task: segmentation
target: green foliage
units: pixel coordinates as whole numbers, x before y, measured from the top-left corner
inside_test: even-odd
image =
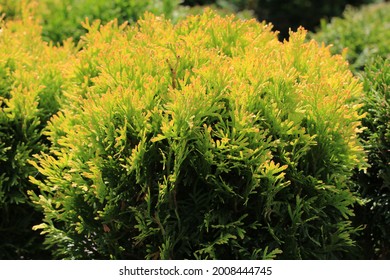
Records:
[[[0,13],[4,12],[11,17],[20,15],[20,12],[26,4],[32,11],[35,17],[41,20],[43,38],[48,41],[61,42],[71,37],[77,42],[85,32],[81,24],[87,17],[92,21],[99,18],[103,24],[116,18],[120,23],[125,21],[134,22],[146,11],[152,12],[156,14],[163,14],[171,18],[179,17],[184,10],[177,9],[181,1],[175,0],[116,0],[112,1],[100,0],[17,0],[10,1],[8,0],[0,0]]]
[[[46,138],[41,135],[41,131],[53,113],[58,111],[62,93],[64,62],[71,56],[72,48],[69,44],[63,48],[53,48],[42,41],[40,35],[40,27],[27,17],[20,21],[0,23],[0,163],[0,259],[33,258],[41,258],[48,257],[48,253],[43,251],[41,238],[36,232],[32,231],[32,226],[41,220],[42,215],[34,210],[33,205],[28,198],[27,191],[35,188],[29,181],[28,177],[37,175],[36,170],[26,161],[33,159],[32,155],[44,150],[48,142]]]
[[[365,6],[359,9],[350,8],[346,10],[342,18],[335,18],[329,23],[322,21],[320,30],[311,36],[318,41],[333,45],[332,50],[333,53],[340,53],[347,47],[347,60],[351,63],[351,68],[355,71],[363,70],[365,65],[375,56],[380,56],[384,58],[389,58],[390,50],[390,3],[385,3]]]
[[[280,43],[269,25],[252,20],[243,21],[233,17],[223,18],[207,10],[203,15],[189,17],[175,25],[163,18],[148,14],[134,26],[118,26],[117,21],[101,27],[99,23],[83,24],[88,30],[70,77],[72,84],[67,90],[65,102],[60,113],[51,119],[45,133],[52,144],[49,150],[36,156],[37,161],[31,161],[40,176],[29,178],[40,190],[30,193],[31,199],[43,209],[44,221],[34,228],[46,235],[46,243],[58,258],[81,259],[301,259],[330,259],[347,257],[354,248],[353,236],[358,229],[352,226],[353,206],[358,198],[349,188],[353,168],[365,168],[364,154],[357,137],[360,125],[357,101],[363,88],[340,56],[332,56],[328,48],[318,46],[314,41],[306,43],[304,29],[291,34],[288,42]]]
[[[367,127],[362,136],[368,155],[369,164],[371,165],[365,173],[361,172],[356,175],[356,181],[360,189],[359,190],[367,201],[365,205],[358,207],[356,221],[365,224],[366,228],[358,243],[363,247],[365,257],[368,259],[389,259],[390,255],[389,231],[390,225],[390,209],[389,205],[390,197],[390,95],[390,59],[384,59],[379,57],[369,63],[362,74],[362,78],[364,83],[365,95],[363,100],[364,104],[362,111],[367,114],[362,123]]]

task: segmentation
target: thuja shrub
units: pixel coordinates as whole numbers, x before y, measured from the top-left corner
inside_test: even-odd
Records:
[[[28,176],[39,176],[36,171],[27,161],[35,159],[31,155],[44,150],[49,143],[47,139],[41,132],[51,115],[58,111],[61,101],[63,80],[63,73],[66,68],[64,61],[68,61],[73,51],[71,45],[61,48],[53,48],[42,41],[40,34],[40,28],[37,23],[26,16],[23,20],[11,22],[0,21],[0,163],[0,259],[37,258],[44,258],[49,257],[49,253],[44,251],[42,244],[42,238],[31,227],[42,219],[42,215],[39,211],[35,211],[35,207],[28,198],[27,191],[36,188],[29,181]]]
[[[185,9],[179,9],[180,1],[176,0],[146,0],[142,1],[132,0],[117,0],[113,1],[99,0],[17,0],[10,1],[5,0],[0,0],[0,13],[4,13],[12,17],[18,17],[23,7],[27,6],[34,11],[34,16],[39,19],[42,26],[43,38],[47,41],[61,42],[71,37],[77,42],[86,31],[81,24],[87,17],[90,20],[100,19],[104,23],[116,19],[120,22],[128,21],[133,22],[137,20],[146,10],[158,14],[162,14],[172,18],[181,16],[181,13],[185,13]]]
[[[343,18],[333,18],[330,23],[322,21],[320,29],[312,37],[318,41],[333,45],[332,50],[333,53],[341,53],[346,47],[347,51],[347,59],[351,65],[351,68],[355,71],[360,71],[364,70],[364,66],[375,56],[380,56],[384,58],[389,58],[390,50],[390,2],[375,4],[365,6],[359,9],[353,8],[347,9],[344,13]]]
[[[46,134],[52,145],[49,151],[36,156],[38,162],[33,163],[41,177],[29,179],[40,188],[38,192],[30,192],[31,199],[43,209],[44,221],[34,228],[46,236],[46,245],[51,248],[57,258],[76,259],[329,259],[348,257],[355,245],[354,236],[359,229],[351,225],[352,208],[358,198],[349,188],[353,168],[365,168],[364,154],[357,138],[360,125],[359,105],[355,103],[362,90],[359,80],[352,75],[346,62],[339,56],[332,56],[328,48],[319,46],[315,41],[305,43],[306,32],[302,29],[290,34],[289,42],[280,43],[271,26],[253,20],[243,21],[233,17],[223,18],[208,10],[204,15],[192,16],[173,26],[170,21],[148,14],[134,26],[119,26],[114,22],[104,26],[84,24],[89,31],[74,67],[73,85],[66,94],[67,102],[62,111],[50,120]]]
[[[356,175],[356,181],[360,189],[361,195],[368,201],[365,205],[358,207],[356,219],[359,223],[364,223],[366,227],[359,241],[364,253],[365,258],[370,259],[389,259],[390,255],[389,233],[390,223],[390,208],[389,204],[390,198],[390,107],[390,59],[384,59],[379,57],[369,63],[366,67],[362,77],[364,84],[365,95],[363,98],[364,105],[361,110],[367,114],[362,121],[367,128],[361,136],[364,141],[365,147],[368,152],[368,161],[370,165],[366,172],[361,172]]]

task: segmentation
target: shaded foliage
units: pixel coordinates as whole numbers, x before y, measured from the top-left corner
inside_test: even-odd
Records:
[[[364,126],[367,127],[362,136],[368,156],[370,167],[366,172],[361,172],[357,173],[355,180],[363,197],[367,201],[364,205],[357,207],[356,223],[365,224],[366,227],[359,241],[366,259],[390,259],[389,231],[390,225],[390,208],[389,204],[390,198],[390,115],[390,60],[378,57],[369,63],[362,74],[362,79],[364,83],[365,95],[363,100],[364,104],[361,111],[367,114],[363,121]]]

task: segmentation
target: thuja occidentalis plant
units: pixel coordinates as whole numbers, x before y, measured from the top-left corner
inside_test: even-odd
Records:
[[[168,20],[148,14],[134,25],[118,25],[115,21],[105,25],[85,23],[88,33],[82,40],[82,46],[70,76],[72,82],[66,92],[66,98],[60,112],[51,119],[45,133],[51,144],[50,149],[36,156],[32,164],[40,174],[39,178],[29,177],[39,190],[30,192],[31,199],[43,209],[44,220],[34,228],[46,236],[45,243],[58,258],[79,259],[336,259],[350,257],[355,249],[355,236],[361,227],[352,225],[353,207],[360,199],[351,187],[352,170],[366,168],[365,155],[358,138],[361,128],[358,99],[362,96],[362,84],[351,73],[345,60],[340,55],[332,55],[329,48],[313,41],[305,42],[306,30],[291,32],[288,40],[280,43],[270,24],[230,17],[220,17],[210,10],[201,15],[189,17],[174,25]]]

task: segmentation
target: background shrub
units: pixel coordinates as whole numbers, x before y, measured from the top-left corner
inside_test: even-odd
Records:
[[[33,160],[32,155],[44,150],[48,144],[47,138],[42,136],[41,131],[52,114],[58,111],[62,96],[63,74],[65,67],[65,62],[72,56],[73,50],[71,45],[67,44],[62,48],[54,48],[41,41],[40,28],[35,21],[26,16],[23,20],[11,22],[0,21],[0,163],[0,259],[37,258],[48,258],[51,254],[43,250],[42,244],[43,238],[32,230],[32,226],[42,220],[42,214],[35,210],[27,195],[27,191],[35,187],[28,180],[28,176],[38,176],[37,172],[26,160]]]
[[[366,204],[357,208],[356,222],[360,223],[364,223],[366,227],[359,241],[359,245],[362,245],[365,259],[389,259],[390,255],[389,233],[390,223],[390,208],[389,206],[390,196],[390,107],[389,103],[390,97],[390,59],[384,59],[379,57],[369,63],[366,67],[362,77],[364,83],[365,95],[363,100],[364,104],[362,111],[367,114],[362,123],[367,127],[362,136],[365,142],[365,147],[368,152],[369,163],[371,166],[365,173],[361,172],[357,174],[355,180],[363,197],[367,200]]]
[[[320,29],[312,37],[318,41],[333,45],[332,50],[333,53],[341,53],[345,47],[347,50],[346,57],[354,71],[359,71],[364,70],[364,66],[375,56],[380,56],[384,58],[389,58],[390,50],[390,2],[365,6],[359,9],[350,8],[346,10],[342,18],[335,18],[329,23],[322,21]]]
[[[340,56],[332,56],[328,48],[318,46],[316,42],[305,43],[305,31],[292,32],[288,42],[280,43],[269,25],[252,20],[244,22],[233,17],[222,18],[211,12],[198,16],[193,16],[175,25],[166,20],[148,14],[133,27],[118,26],[115,21],[101,28],[98,23],[84,25],[89,31],[82,43],[66,97],[67,101],[61,112],[52,118],[45,134],[52,144],[50,150],[37,156],[38,162],[32,162],[39,172],[39,177],[29,177],[40,191],[30,193],[31,199],[43,209],[44,221],[35,227],[45,234],[47,244],[58,258],[89,259],[93,258],[132,259],[250,259],[269,258],[292,259],[328,259],[348,257],[354,248],[353,236],[358,229],[351,225],[352,208],[358,198],[350,189],[352,169],[365,167],[363,150],[357,139],[360,124],[357,101],[363,88]]]
[[[7,0],[0,0],[0,11],[11,17],[18,17],[21,11],[25,5],[29,6],[35,17],[41,21],[43,38],[47,41],[61,42],[71,37],[77,42],[82,35],[86,33],[81,24],[87,17],[92,21],[98,19],[105,23],[116,18],[121,23],[127,21],[134,22],[146,11],[152,12],[156,14],[163,14],[170,18],[180,17],[184,10],[179,10],[179,0],[145,0],[141,1],[135,0],[115,0],[113,1],[99,0],[15,0],[11,1]]]

